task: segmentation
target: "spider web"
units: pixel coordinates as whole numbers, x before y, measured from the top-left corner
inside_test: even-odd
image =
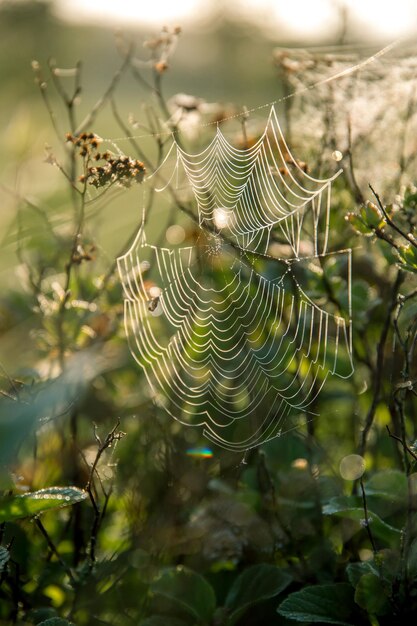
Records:
[[[331,185],[341,170],[329,178],[314,179],[292,155],[285,141],[273,106],[263,134],[252,146],[240,150],[230,144],[219,128],[210,144],[198,154],[188,154],[174,141],[166,160],[175,153],[175,164],[169,180],[159,191],[163,191],[182,175],[197,202],[199,231],[195,246],[171,248],[148,245],[143,221],[133,245],[117,262],[125,294],[125,328],[132,354],[144,371],[154,399],[182,424],[201,427],[205,436],[222,447],[234,450],[247,450],[281,434],[291,418],[310,413],[329,374],[347,378],[352,372],[350,281],[351,250],[328,251],[329,237]],[[345,311],[341,312],[312,297],[300,284],[310,272],[321,274],[328,258],[346,270]],[[156,274],[156,284],[150,289],[146,274],[150,267]]]

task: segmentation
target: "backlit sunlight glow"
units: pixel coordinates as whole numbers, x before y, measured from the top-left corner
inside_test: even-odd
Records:
[[[205,3],[201,0],[117,0],[60,0],[60,7],[59,12],[63,17],[72,21],[79,21],[83,19],[118,24],[125,23],[147,24],[158,26],[186,21],[199,16]]]
[[[409,0],[382,1],[378,0],[232,0],[230,6],[234,6],[237,13],[242,13],[253,21],[258,21],[271,28],[279,35],[287,31],[290,35],[316,37],[331,33],[340,26],[343,8],[347,10],[349,24],[357,28],[367,37],[374,35],[386,37],[394,37],[409,34],[417,28],[417,1]],[[59,13],[66,19],[77,21],[84,20],[117,24],[141,24],[159,27],[168,24],[188,22],[208,14],[218,6],[214,0],[152,0],[145,1],[130,0],[59,0]]]
[[[334,32],[334,28],[340,27],[343,11],[347,12],[348,25],[355,27],[367,37],[371,35],[394,37],[408,34],[417,29],[417,3],[413,0],[384,1],[378,0],[315,0],[277,0],[238,0],[247,11],[259,16],[270,27],[275,21],[274,28],[281,26],[289,31],[293,35],[317,37]]]
[[[378,0],[344,0],[344,1],[362,32],[367,32],[364,29],[371,27],[374,31],[379,33],[384,36],[399,36],[410,33],[416,28],[417,16],[417,3],[413,0],[400,0],[385,2]]]
[[[292,0],[289,2],[286,0],[240,0],[239,2],[246,10],[247,16],[253,15],[256,16],[267,25],[275,29],[277,33],[284,31],[288,31],[291,35],[295,34],[300,35],[321,36],[337,25],[338,21],[337,11],[335,11],[335,3],[331,0]]]
[[[316,0],[312,3],[307,0],[292,0],[290,3],[285,0],[280,0],[274,4],[276,20],[282,20],[285,26],[291,30],[301,34],[305,34],[321,32],[325,28],[329,27],[334,19],[334,11],[332,3],[327,0]]]

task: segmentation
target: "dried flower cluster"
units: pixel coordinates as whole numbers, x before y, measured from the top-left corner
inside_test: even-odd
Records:
[[[78,135],[73,135],[70,133],[66,133],[66,141],[73,144],[74,146],[79,147],[81,156],[92,156],[96,151],[98,147],[102,140],[98,136],[91,132],[89,133],[84,132]]]
[[[78,244],[72,256],[72,263],[79,265],[84,261],[90,261],[94,260],[96,248],[94,244],[91,244],[87,247],[82,246],[84,245]]]
[[[97,188],[101,188],[116,183],[127,188],[133,183],[142,183],[146,170],[142,161],[123,155],[116,156],[109,151],[99,152],[98,147],[102,140],[98,136],[93,133],[82,133],[78,136],[67,133],[66,137],[67,141],[80,148],[80,155],[89,161],[93,160],[97,162],[104,161],[103,165],[87,165],[86,173],[79,177],[79,181],[83,183],[87,182]]]
[[[86,181],[97,188],[103,187],[110,184],[116,183],[124,187],[129,188],[132,183],[142,183],[146,170],[142,162],[124,155],[116,157],[107,152],[96,155],[96,161],[101,159],[106,162],[105,165],[88,167],[87,174],[80,177],[80,182]]]
[[[144,47],[148,48],[151,52],[152,62],[154,70],[159,74],[163,74],[169,67],[168,60],[175,50],[178,38],[181,33],[181,28],[177,26],[173,28],[164,27],[161,32],[160,35],[149,40],[144,43]]]

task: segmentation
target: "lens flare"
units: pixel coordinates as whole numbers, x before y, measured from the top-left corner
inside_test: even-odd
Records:
[[[207,447],[204,446],[202,447],[189,448],[186,453],[186,455],[192,458],[200,459],[207,458],[211,458],[213,457],[213,453],[211,449]]]

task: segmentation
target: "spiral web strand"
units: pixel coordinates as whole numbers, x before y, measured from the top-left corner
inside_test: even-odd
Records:
[[[331,183],[342,171],[329,178],[319,179],[310,176],[291,154],[283,135],[273,106],[265,130],[257,142],[245,149],[237,149],[228,142],[219,128],[210,144],[198,154],[188,154],[174,142],[168,157],[175,153],[175,165],[168,183],[157,191],[162,191],[182,174],[196,199],[201,233],[195,246],[170,249],[147,244],[143,222],[131,248],[117,260],[125,294],[125,326],[132,355],[143,369],[155,400],[182,424],[201,427],[206,437],[224,448],[240,451],[256,446],[281,434],[289,417],[308,414],[329,375],[348,377],[353,369],[351,355],[350,250],[328,252]],[[300,284],[299,273],[306,266],[319,268],[325,259],[342,255],[346,258],[347,317],[321,307],[309,297]],[[149,265],[157,274],[157,296],[151,299],[145,274]],[[275,270],[264,275],[263,270],[272,263]],[[279,256],[270,253],[276,247]]]

